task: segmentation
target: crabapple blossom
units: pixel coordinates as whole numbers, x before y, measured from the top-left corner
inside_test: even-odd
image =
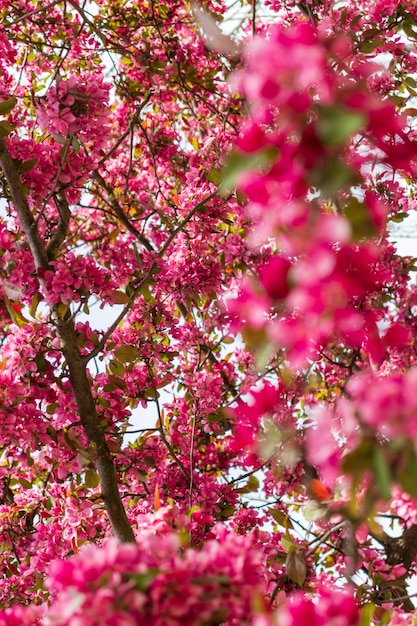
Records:
[[[388,0],[271,0],[239,4],[239,27],[230,2],[211,0],[193,10],[184,2],[107,1],[0,2],[0,554],[0,626],[187,625],[196,626],[358,626],[412,624],[417,616],[409,583],[416,570],[417,544],[416,351],[417,321],[416,258],[401,254],[396,227],[414,213],[416,179],[417,3]]]

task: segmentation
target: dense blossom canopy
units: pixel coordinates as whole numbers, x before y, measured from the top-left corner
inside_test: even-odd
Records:
[[[401,256],[392,233],[416,209],[417,157],[417,2],[392,0],[273,0],[234,4],[215,0],[192,6],[181,0],[100,0],[82,3],[78,0],[0,0],[0,626],[244,626],[356,626],[413,624],[417,618],[412,580],[417,568],[417,315],[416,258]]]

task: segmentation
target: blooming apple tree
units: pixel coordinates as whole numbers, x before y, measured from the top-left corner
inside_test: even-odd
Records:
[[[417,51],[417,2],[392,0],[271,0],[262,6],[254,0],[237,12],[241,23],[229,36],[231,4],[213,0],[193,6],[181,1],[121,0],[15,0],[0,3],[0,308],[0,625],[106,626],[327,625],[412,624],[416,618],[411,580],[417,569],[417,292],[414,259],[400,255],[389,233],[414,210],[417,175]]]

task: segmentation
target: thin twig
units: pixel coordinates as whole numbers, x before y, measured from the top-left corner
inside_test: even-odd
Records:
[[[206,208],[206,203],[213,199],[218,193],[217,189],[210,194],[201,201],[195,205],[195,206],[171,234],[166,241],[157,255],[161,258],[169,246],[175,238],[179,232],[183,230],[185,225],[192,219],[195,214],[202,210]]]
[[[106,155],[98,162],[98,166],[103,165],[105,161],[109,159],[128,136],[134,127],[139,121],[139,117],[141,112],[149,102],[154,92],[151,88],[145,95],[143,100],[137,108],[126,130],[118,139]]]
[[[94,349],[89,354],[82,356],[86,364],[102,351],[106,343],[115,330],[131,309],[136,298],[157,269],[157,260],[155,259],[139,283],[130,296],[130,301],[126,304],[124,308],[114,321],[103,335],[100,341]],[[205,203],[214,197],[218,192],[216,190],[196,205],[173,232],[169,237],[158,253],[158,258],[162,258],[167,249],[177,234],[182,231],[184,227],[192,218],[197,212],[205,208]]]
[[[191,486],[192,478],[187,471],[184,465],[174,451],[172,446],[168,440],[165,433],[162,418],[162,412],[161,412],[158,398],[156,398],[156,403],[158,416],[159,426],[159,430],[161,438],[175,462],[185,477],[188,482]]]
[[[9,23],[7,23],[7,28],[12,27],[22,21],[25,21],[30,18],[34,15],[42,12],[47,11],[58,4],[59,4],[63,1],[61,0],[56,0],[45,6],[43,6],[30,12],[25,14]]]
[[[92,173],[93,179],[105,190],[108,196],[110,205],[121,222],[131,234],[133,234],[140,243],[149,251],[154,252],[154,248],[142,233],[139,232],[130,221],[125,214],[115,195],[111,186],[105,180],[97,170]]]
[[[318,545],[319,545],[326,542],[326,541],[330,536],[331,534],[344,527],[346,522],[343,520],[328,530],[323,534],[316,537],[311,541],[309,545],[312,546],[317,543],[317,546],[311,547],[305,554],[306,559],[313,554],[317,549]]]
[[[277,455],[278,451],[278,450],[272,454],[263,462],[256,468],[250,471],[249,471],[242,475],[228,482],[227,484],[230,485],[234,484],[242,480],[251,476],[258,471],[262,469]]]
[[[194,481],[193,482],[194,468],[193,466],[194,462],[194,443],[195,439],[196,419],[195,411],[192,417],[192,426],[190,446],[190,453],[189,457],[190,467],[190,472],[189,495],[189,507],[191,510],[192,506]]]
[[[71,215],[66,197],[64,192],[56,195],[54,199],[60,216],[60,220],[53,235],[48,244],[46,250],[49,261],[54,259],[61,245],[67,236],[69,223]]]

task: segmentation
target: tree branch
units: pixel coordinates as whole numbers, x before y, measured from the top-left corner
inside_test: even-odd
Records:
[[[104,189],[107,194],[110,204],[120,221],[130,233],[134,235],[141,244],[149,251],[154,251],[153,247],[143,234],[138,231],[126,216],[115,195],[110,185],[105,180],[97,170],[92,173],[92,176],[100,186],[100,187]]]
[[[77,345],[77,338],[72,317],[64,320],[57,318],[56,324],[61,343],[61,347],[70,371],[70,379],[77,405],[82,425],[89,441],[95,447],[97,455],[96,466],[100,479],[101,494],[115,535],[121,542],[135,542],[134,534],[127,517],[119,492],[116,472],[112,458],[105,439],[104,432],[100,425],[86,370],[86,365]]]
[[[404,530],[403,534],[399,537],[389,537],[379,540],[383,546],[386,554],[386,561],[389,566],[403,565],[407,572],[405,575],[393,581],[390,581],[390,585],[393,587],[397,586],[405,592],[407,588],[406,579],[407,574],[417,555],[417,525],[415,524]],[[415,607],[407,594],[397,598],[393,597],[392,600],[401,605],[404,611],[411,612],[415,610]]]
[[[51,309],[51,316],[57,330],[63,355],[66,360],[70,374],[70,381],[78,409],[80,420],[89,442],[97,453],[96,466],[100,480],[101,493],[110,521],[114,535],[122,542],[135,542],[134,534],[129,522],[120,496],[115,468],[97,413],[86,369],[86,363],[79,350],[77,343],[77,335],[72,317],[67,314],[63,319],[58,312],[58,305],[54,305]],[[28,241],[35,262],[36,268],[48,269],[48,255],[27,202],[17,168],[10,155],[3,139],[0,136],[0,166],[5,176],[13,203]],[[65,208],[62,204],[60,214],[63,221],[69,216],[65,213]],[[58,226],[58,231],[56,243],[62,238],[61,230]]]
[[[387,556],[387,563],[390,565],[402,564],[408,570],[417,555],[417,525],[415,524],[406,529],[400,537],[386,539],[383,543]]]
[[[35,263],[36,269],[41,268],[48,269],[48,257],[34,219],[27,202],[16,164],[12,160],[5,144],[4,139],[0,136],[0,166],[3,171],[5,177],[9,188],[11,198],[19,217],[23,229],[26,235]]]
[[[60,220],[53,235],[50,240],[46,249],[48,259],[51,260],[55,258],[59,249],[67,235],[69,223],[71,215],[64,190],[54,197],[55,202],[60,216]]]
[[[26,21],[33,16],[39,13],[47,11],[63,1],[61,0],[54,0],[54,1],[44,6],[42,6],[17,18],[11,22],[6,25],[9,29],[22,21]]]

